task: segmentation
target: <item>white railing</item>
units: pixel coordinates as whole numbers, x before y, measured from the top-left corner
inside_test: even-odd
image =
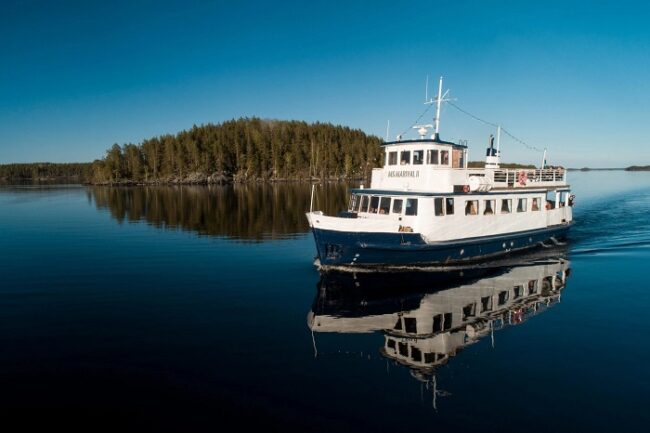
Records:
[[[494,180],[495,186],[522,187],[526,186],[544,184],[558,184],[566,182],[566,170],[562,168],[555,168],[551,169],[498,169],[494,171]]]

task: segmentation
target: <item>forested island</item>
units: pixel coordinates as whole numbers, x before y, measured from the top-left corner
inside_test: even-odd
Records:
[[[139,144],[113,145],[106,153],[105,157],[92,163],[90,182],[98,184],[117,184],[126,183],[147,184],[256,182],[313,179],[363,179],[368,177],[371,169],[379,164],[383,153],[380,145],[382,139],[366,134],[361,130],[324,123],[308,123],[300,121],[265,120],[258,118],[243,118],[222,123],[197,126],[173,135],[165,135],[148,139]]]

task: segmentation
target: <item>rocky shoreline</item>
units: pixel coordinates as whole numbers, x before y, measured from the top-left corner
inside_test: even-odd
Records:
[[[102,186],[143,186],[186,185],[219,185],[265,183],[271,184],[280,183],[322,182],[340,182],[363,181],[363,179],[351,178],[343,176],[333,176],[325,178],[308,177],[284,178],[264,178],[233,175],[218,172],[210,174],[196,172],[185,176],[172,176],[165,178],[153,180],[137,180],[127,179],[114,181],[94,182],[86,182],[84,184]]]

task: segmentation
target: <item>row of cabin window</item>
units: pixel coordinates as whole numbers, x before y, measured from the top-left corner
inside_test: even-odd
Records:
[[[404,199],[362,195],[364,196],[352,195],[350,206],[350,211],[383,214],[402,214]],[[454,215],[454,198],[434,198],[434,216]],[[465,215],[478,215],[480,211],[479,204],[479,200],[466,200]],[[410,198],[406,200],[406,205],[404,214],[408,216],[417,216],[418,200]],[[484,206],[483,215],[494,215],[496,210],[496,200],[484,200]],[[501,199],[500,209],[499,213],[504,214],[512,213],[512,199]],[[516,212],[520,213],[528,211],[528,198],[521,198],[517,200],[517,207]],[[541,198],[536,197],[531,199],[531,211],[540,211]]]
[[[427,364],[432,364],[443,360],[449,356],[444,354],[433,352],[422,353],[420,349],[414,346],[410,346],[411,350],[410,358],[417,362],[423,362]],[[409,344],[405,342],[398,342],[392,338],[388,338],[386,345],[389,349],[393,349],[394,353],[398,353],[404,357],[409,357]]]
[[[467,215],[478,215],[480,211],[479,204],[479,200],[466,200],[465,213]],[[484,206],[483,215],[494,215],[496,212],[496,200],[484,200]],[[501,199],[500,212],[502,214],[507,214],[512,213],[512,199]],[[528,198],[519,198],[517,201],[517,207],[516,212],[520,213],[528,210]],[[536,197],[531,199],[531,211],[540,211],[541,198]]]
[[[527,285],[516,285],[512,290],[512,300],[519,299],[526,294],[530,296],[537,294],[539,286],[539,281],[535,280],[529,280]],[[432,331],[435,332],[445,331],[452,328],[453,313],[445,313],[443,314],[437,314],[433,316],[433,326]],[[411,334],[417,333],[417,319],[414,317],[402,317],[397,319],[394,329],[398,331],[404,331]],[[481,296],[480,313],[492,312],[494,305],[495,296]],[[476,306],[476,302],[472,302],[463,307],[463,322],[477,315]],[[499,307],[505,305],[510,299],[511,292],[508,290],[502,290],[496,296],[496,303]]]
[[[449,165],[449,151],[445,150],[430,150],[432,149],[426,151],[426,164],[433,165]],[[399,165],[407,165],[412,163],[414,165],[423,165],[425,160],[424,155],[424,150],[416,150],[412,152],[413,154],[413,158],[411,163],[411,151],[401,151],[399,157]],[[393,151],[388,153],[388,165],[398,165],[398,151]]]
[[[496,302],[497,306],[503,306],[509,301],[512,293],[513,300],[519,299],[525,295],[531,296],[538,293],[539,284],[538,280],[528,280],[527,286],[519,285],[514,286],[512,291],[506,290],[500,291],[496,296]],[[451,329],[453,318],[453,312],[433,315],[432,332],[438,332]],[[402,330],[408,333],[417,333],[417,319],[412,317],[400,317],[397,321],[394,327],[395,330]],[[480,298],[480,313],[493,312],[495,296],[486,296]],[[477,315],[477,302],[472,302],[463,307],[463,322]]]
[[[404,207],[404,199],[400,199],[394,198],[363,195],[351,195],[350,211],[357,212],[363,212],[379,214],[402,214],[402,210],[404,210],[404,215],[409,216],[413,216],[417,215],[418,203],[418,199],[407,198]],[[391,205],[391,199],[392,201],[392,208]]]

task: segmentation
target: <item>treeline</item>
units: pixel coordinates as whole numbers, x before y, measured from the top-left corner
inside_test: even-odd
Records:
[[[646,165],[647,166],[630,166],[625,169],[627,171],[650,171],[650,166]]]
[[[92,171],[92,163],[16,163],[0,165],[0,180],[40,180],[71,179],[83,181],[90,179]]]
[[[174,135],[165,135],[144,140],[141,144],[114,144],[103,159],[93,162],[91,180],[96,183],[214,183],[317,178],[368,178],[372,168],[379,165],[382,157],[381,140],[377,137],[367,135],[361,130],[324,123],[308,123],[300,121],[280,121],[255,118],[243,118],[222,123],[197,126]]]
[[[537,167],[534,165],[527,165],[515,163],[499,163],[500,167],[506,169],[534,169]],[[485,162],[483,161],[468,161],[468,168],[485,168]]]

